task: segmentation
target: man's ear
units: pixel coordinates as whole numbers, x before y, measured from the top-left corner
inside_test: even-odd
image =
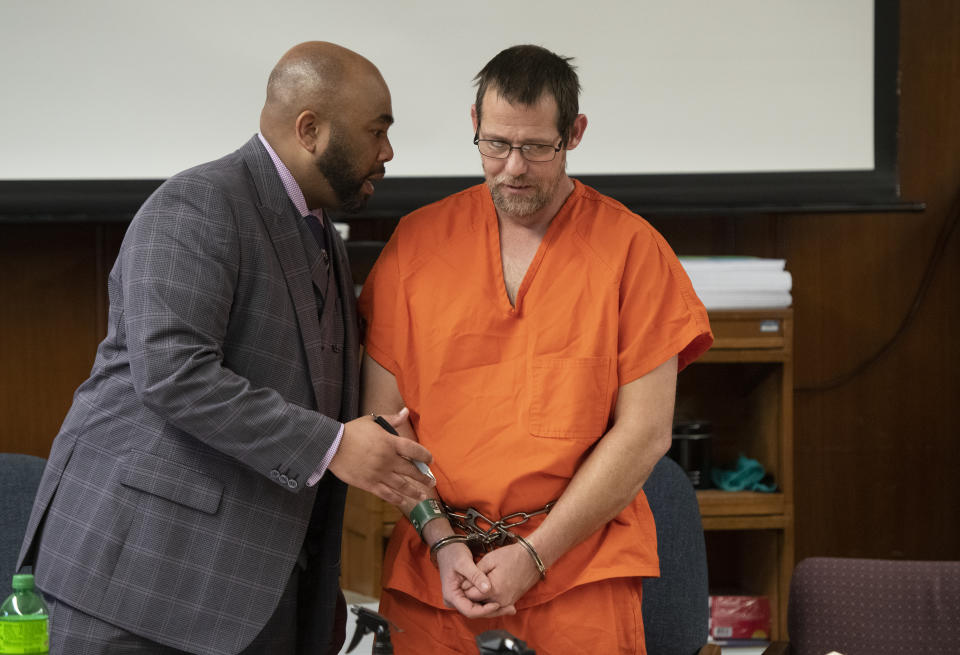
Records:
[[[296,117],[295,125],[297,140],[302,148],[313,154],[320,154],[326,149],[330,136],[330,121],[321,121],[317,114],[311,110],[305,110]]]
[[[474,134],[477,132],[479,123],[475,104],[472,104],[470,110],[470,114],[472,122]]]
[[[566,150],[573,150],[581,141],[587,126],[587,117],[583,114],[578,114],[574,121],[571,131],[571,135],[566,144]]]

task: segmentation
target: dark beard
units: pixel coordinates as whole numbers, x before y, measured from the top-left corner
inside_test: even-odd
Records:
[[[365,208],[369,196],[362,193],[363,186],[367,176],[380,171],[369,172],[361,175],[355,172],[353,163],[357,158],[348,143],[343,139],[339,130],[334,130],[331,134],[330,141],[324,153],[316,160],[315,165],[330,185],[337,197],[340,209],[349,213],[355,213]]]

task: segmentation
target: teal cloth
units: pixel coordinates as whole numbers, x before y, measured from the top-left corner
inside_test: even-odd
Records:
[[[756,460],[740,455],[737,460],[735,470],[712,469],[711,474],[712,481],[717,488],[728,491],[747,491],[772,492],[776,490],[776,484],[763,482],[766,472],[763,466]]]

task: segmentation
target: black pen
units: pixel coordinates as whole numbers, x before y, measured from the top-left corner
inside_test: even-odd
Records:
[[[420,472],[427,476],[436,484],[436,479],[432,472],[427,464],[419,460],[410,459],[410,460]],[[381,416],[377,415],[372,415],[374,421],[382,427],[386,431],[394,435],[399,436],[397,432],[393,426]]]

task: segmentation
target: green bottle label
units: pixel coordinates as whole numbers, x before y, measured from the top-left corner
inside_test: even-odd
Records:
[[[20,617],[8,616],[0,618],[0,655],[41,655],[49,652],[48,617]]]

